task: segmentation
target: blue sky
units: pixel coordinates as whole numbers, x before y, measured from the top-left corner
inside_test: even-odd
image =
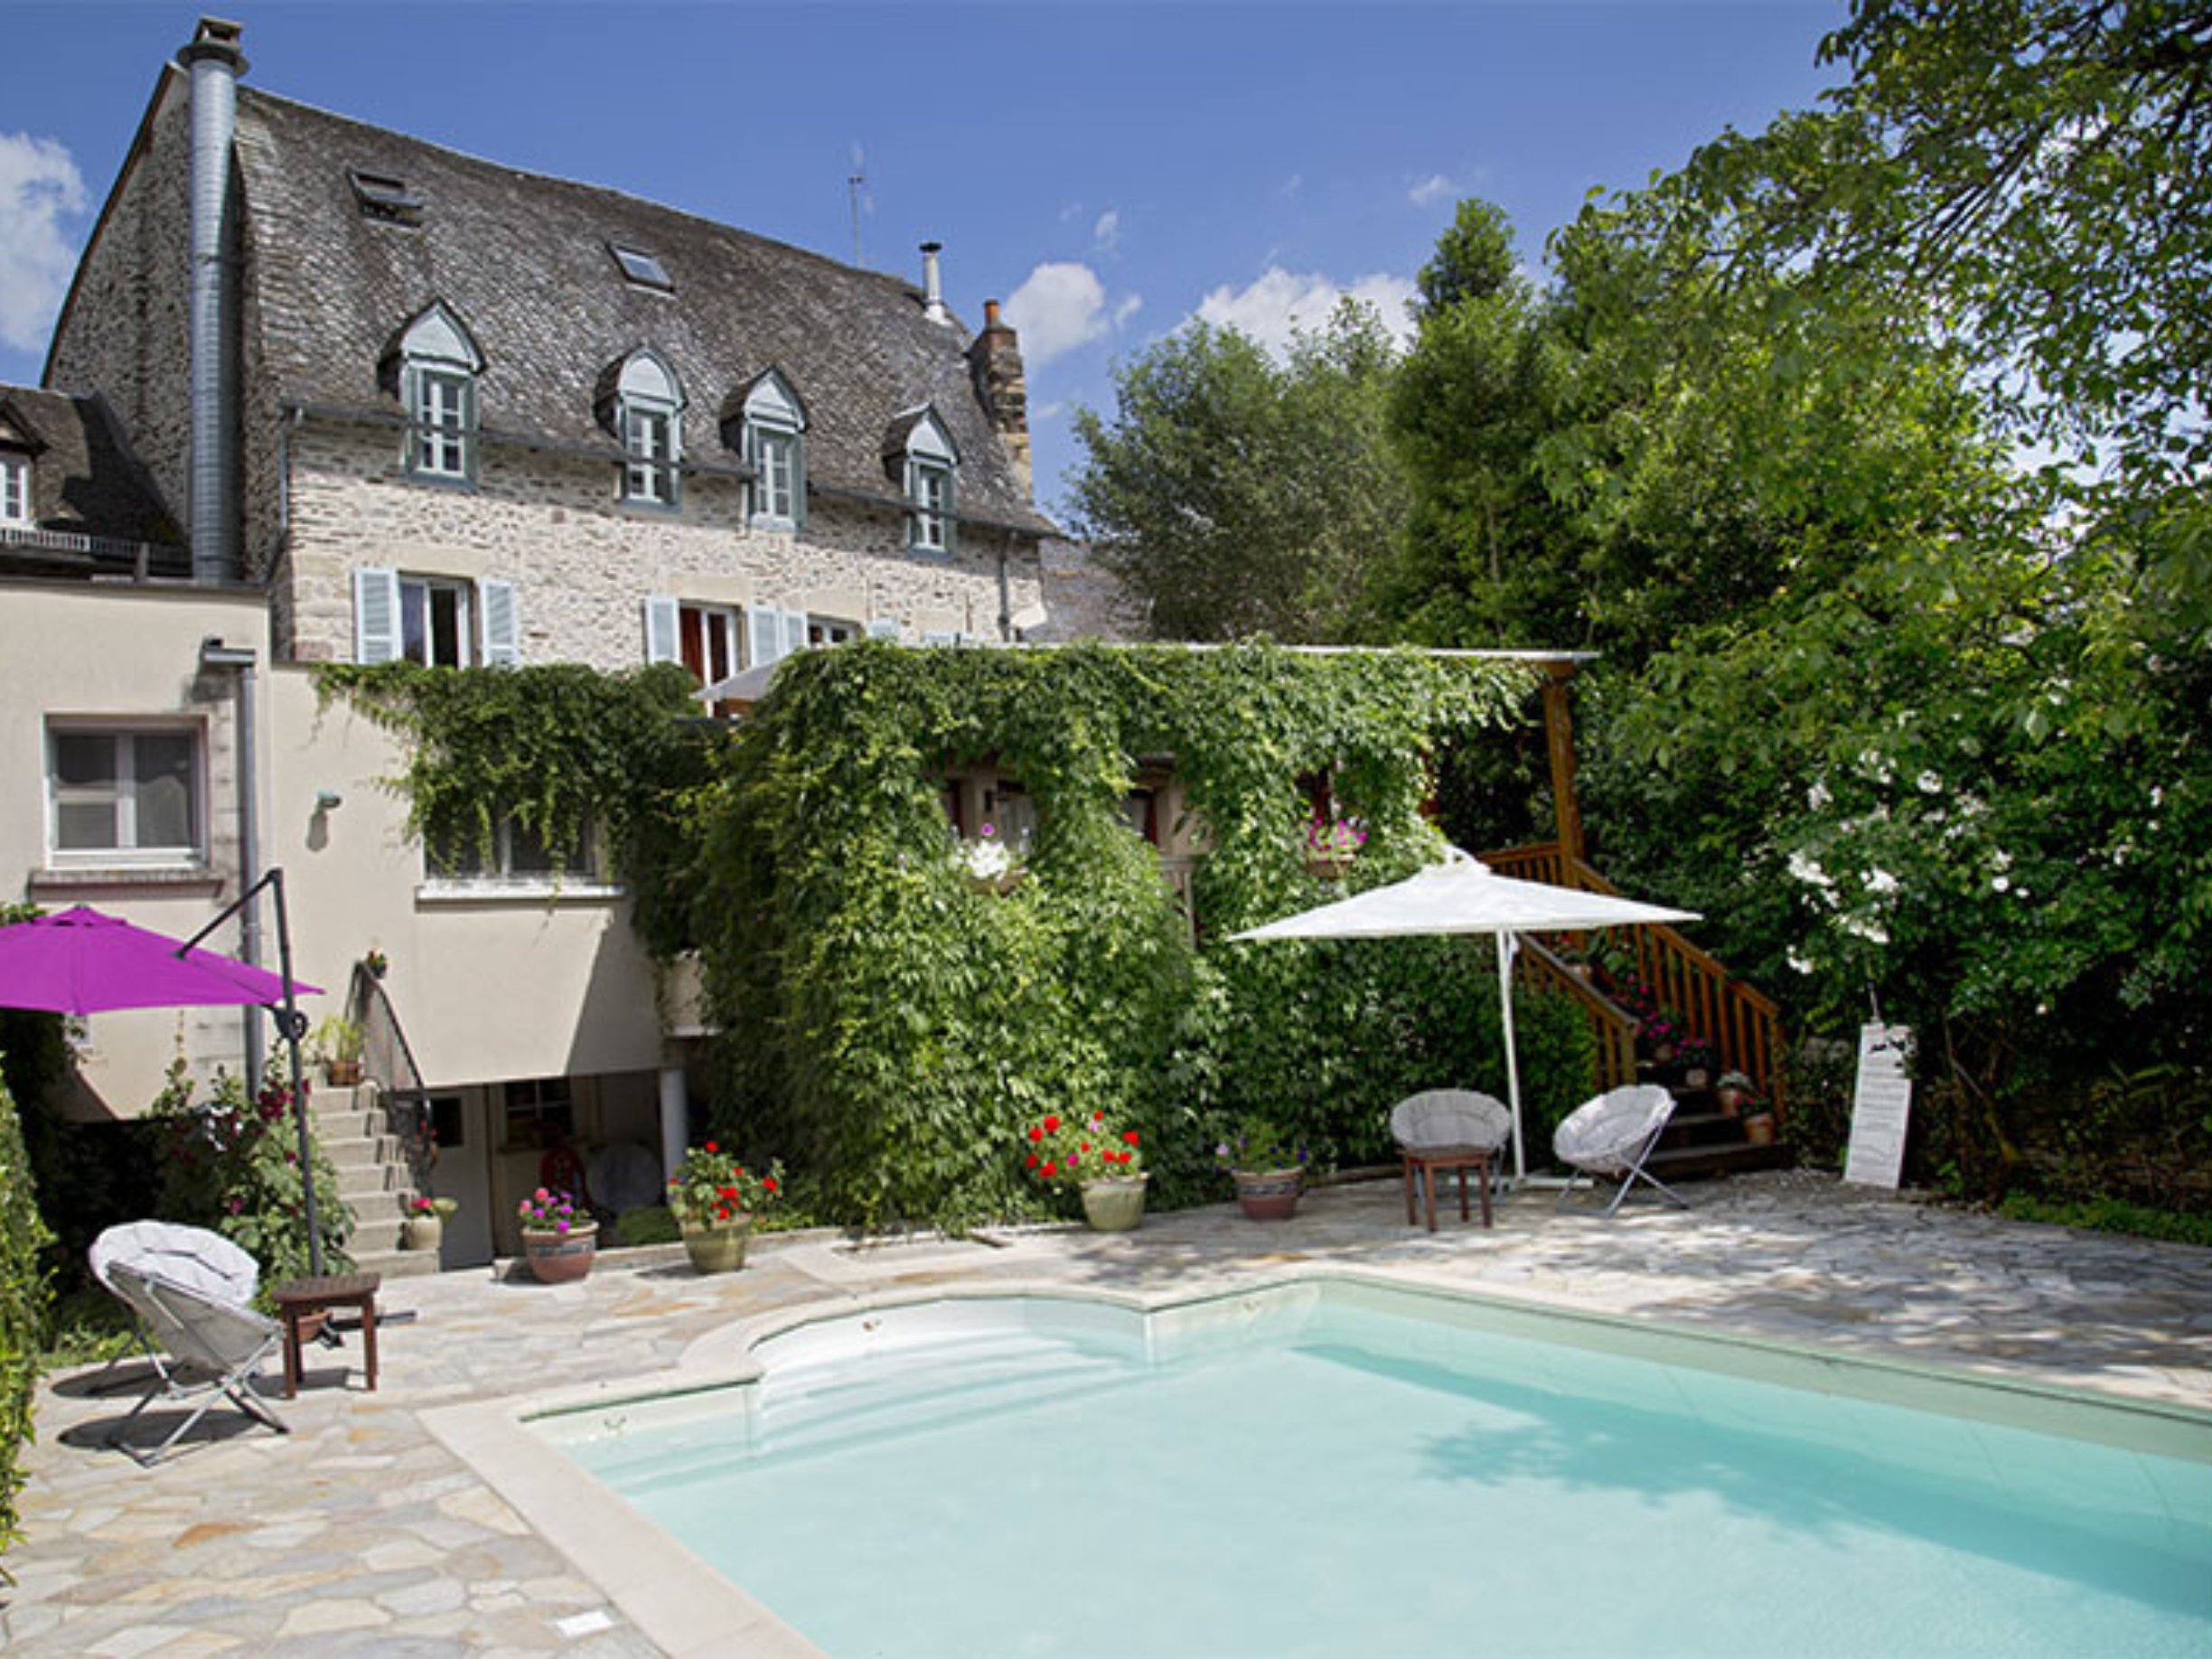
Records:
[[[1027,356],[1040,502],[1052,507],[1078,454],[1067,418],[1073,405],[1111,408],[1112,365],[1199,314],[1279,342],[1293,317],[1315,324],[1345,290],[1374,301],[1396,324],[1412,280],[1463,196],[1483,195],[1510,213],[1530,262],[1593,188],[1633,187],[1729,126],[1753,131],[1837,80],[1814,61],[1819,40],[1845,16],[1844,0],[1472,0],[1425,5],[916,4],[442,0],[209,0],[208,5],[0,0],[0,381],[37,382],[52,316],[164,60],[187,41],[202,9],[242,22],[251,85],[508,164],[611,186],[848,260],[854,256],[853,173],[861,172],[860,262],[919,279],[918,243],[942,240],[947,299],[972,330],[987,297],[1006,300]]]

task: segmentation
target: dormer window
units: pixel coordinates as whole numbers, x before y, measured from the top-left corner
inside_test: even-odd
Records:
[[[21,453],[0,451],[0,524],[27,526],[32,523],[30,457]]]
[[[673,281],[657,257],[651,253],[624,244],[610,242],[607,246],[625,279],[633,286],[672,294]]]
[[[949,554],[954,547],[955,480],[959,458],[950,434],[933,410],[926,408],[902,415],[892,426],[893,443],[886,460],[895,464],[909,504],[907,545],[910,551]]]
[[[683,396],[674,370],[653,351],[641,350],[623,361],[614,377],[613,426],[627,456],[622,473],[622,494],[624,501],[651,506],[674,507],[679,500]]]
[[[806,486],[803,436],[808,422],[802,404],[781,374],[772,370],[761,376],[746,392],[742,408],[742,450],[754,473],[750,494],[749,521],[757,528],[797,529],[804,520]]]
[[[348,173],[361,216],[381,222],[411,226],[421,223],[425,204],[398,176],[352,168]]]
[[[477,436],[476,380],[484,362],[465,326],[441,303],[434,305],[407,327],[399,342],[400,394],[408,418],[405,464],[410,474],[427,479],[465,483],[473,477]]]

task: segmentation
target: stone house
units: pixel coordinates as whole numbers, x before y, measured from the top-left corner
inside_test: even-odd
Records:
[[[86,901],[183,936],[282,866],[301,978],[329,989],[310,1013],[361,1008],[358,966],[373,952],[390,961],[378,1008],[402,1030],[441,1142],[435,1186],[463,1201],[445,1246],[449,1264],[510,1249],[514,1194],[535,1184],[548,1143],[645,1153],[661,1167],[683,1148],[698,1028],[630,933],[627,895],[590,866],[548,870],[517,835],[455,864],[428,858],[387,786],[405,761],[388,734],[314,693],[315,664],[409,659],[430,665],[685,662],[707,688],[799,650],[871,635],[920,643],[1006,640],[1045,621],[1040,543],[1054,528],[1033,507],[1022,360],[994,302],[971,336],[943,300],[933,244],[916,286],[611,191],[505,168],[248,88],[239,30],[210,18],[160,77],[58,320],[42,390],[0,389],[0,882],[49,906]],[[97,1015],[84,1026],[72,1111],[119,1119],[145,1110],[172,1054],[238,1069],[267,1034],[225,1013]],[[408,1172],[384,1150],[354,1201],[372,1254]]]

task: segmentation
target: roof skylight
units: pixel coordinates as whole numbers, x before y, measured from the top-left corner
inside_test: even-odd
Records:
[[[349,169],[348,174],[362,215],[372,220],[407,225],[420,223],[425,205],[422,199],[409,191],[403,178],[361,169]]]
[[[672,280],[655,255],[621,243],[609,242],[608,247],[626,279],[634,285],[672,293]]]

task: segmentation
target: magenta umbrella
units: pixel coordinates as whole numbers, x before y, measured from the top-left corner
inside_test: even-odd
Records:
[[[80,907],[0,928],[0,1006],[79,1015],[114,1009],[195,1006],[282,1006],[287,999],[284,977],[132,924],[87,906]],[[294,992],[315,993],[320,988],[294,981]]]

